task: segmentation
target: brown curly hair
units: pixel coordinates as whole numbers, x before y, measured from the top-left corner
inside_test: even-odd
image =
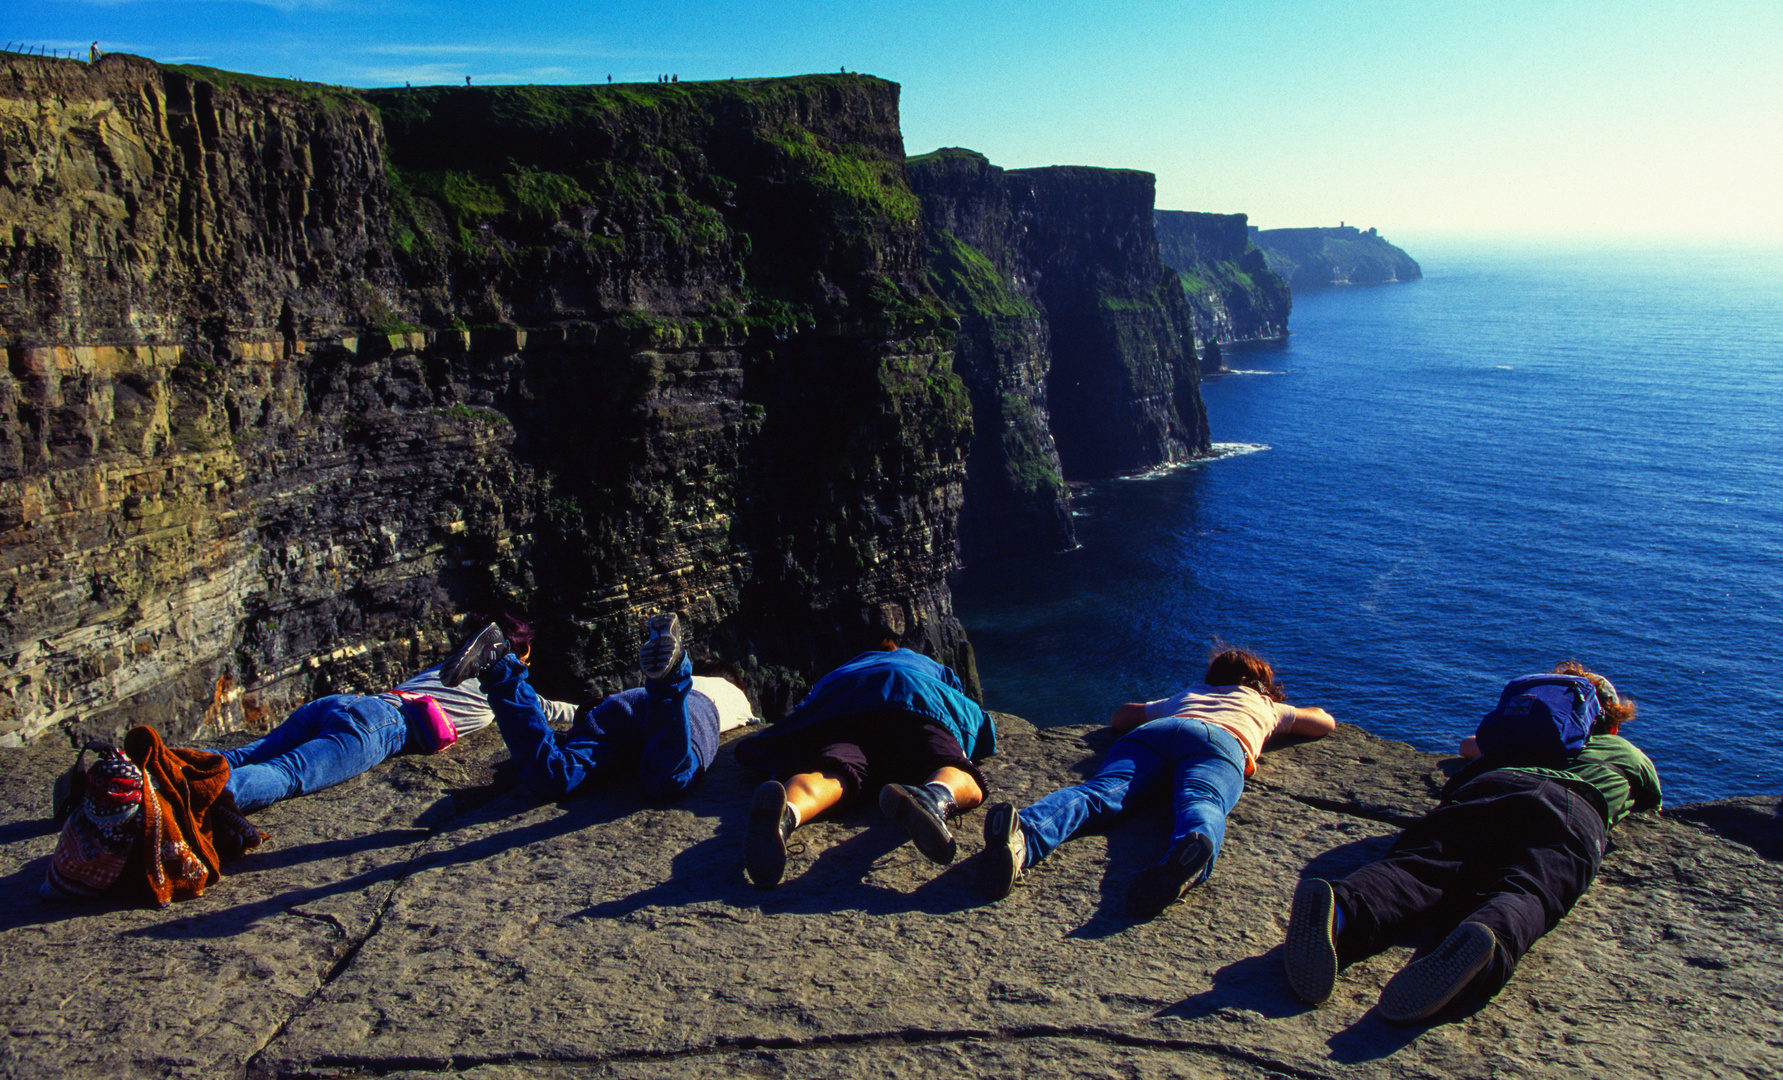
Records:
[[[1618,692],[1607,678],[1590,670],[1575,660],[1566,660],[1555,665],[1553,673],[1587,678],[1597,686],[1601,715],[1592,730],[1592,734],[1614,734],[1621,724],[1633,719],[1637,710],[1634,699]]]
[[[1203,680],[1207,686],[1248,686],[1272,701],[1280,702],[1286,700],[1285,688],[1275,679],[1271,666],[1260,657],[1246,650],[1235,648],[1224,648],[1212,654]]]

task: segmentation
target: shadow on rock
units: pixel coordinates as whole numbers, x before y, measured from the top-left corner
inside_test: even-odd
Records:
[[[1288,986],[1283,968],[1282,947],[1278,946],[1266,953],[1237,961],[1213,972],[1211,988],[1155,1013],[1156,1018],[1199,1019],[1234,1009],[1252,1011],[1270,1019],[1278,1019],[1298,1015],[1311,1009],[1294,997]]]
[[[177,940],[231,937],[246,931],[265,918],[292,911],[325,898],[399,882],[415,874],[440,867],[480,862],[503,852],[616,820],[636,807],[616,800],[576,800],[558,804],[565,812],[546,820],[493,834],[452,847],[437,847],[422,851],[411,858],[384,863],[362,873],[309,888],[291,890],[261,900],[169,923],[125,932],[124,936]],[[504,800],[477,817],[505,817],[513,812]],[[418,845],[450,836],[449,832],[416,839]]]
[[[1750,848],[1761,857],[1772,862],[1783,862],[1783,800],[1775,797],[1758,797],[1688,805],[1669,812],[1674,818],[1696,825],[1724,838]]]
[[[1415,1041],[1424,1028],[1414,1027],[1403,1028],[1390,1025],[1380,1020],[1371,1009],[1367,1014],[1330,1038],[1327,1043],[1331,1051],[1331,1061],[1346,1065],[1358,1065],[1382,1060],[1400,1052]]]

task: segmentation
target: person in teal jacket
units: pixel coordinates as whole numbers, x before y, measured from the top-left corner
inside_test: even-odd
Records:
[[[984,778],[974,761],[995,752],[996,730],[987,712],[965,694],[961,681],[951,669],[888,638],[877,649],[852,659],[824,676],[796,708],[770,730],[738,743],[737,761],[775,777],[759,786],[753,797],[745,845],[745,869],[753,885],[774,888],[785,874],[787,838],[801,825],[856,801],[862,792],[878,789],[879,808],[906,828],[920,853],[939,865],[951,864],[958,847],[946,819],[978,806],[984,799]]]

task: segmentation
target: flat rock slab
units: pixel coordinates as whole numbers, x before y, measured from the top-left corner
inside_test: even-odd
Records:
[[[629,782],[558,804],[517,792],[499,740],[489,731],[432,758],[401,758],[343,786],[256,814],[274,839],[200,899],[155,912],[119,903],[55,906],[35,896],[55,833],[47,818],[48,785],[72,754],[43,746],[0,752],[0,873],[3,877],[0,1075],[633,1077],[966,1075],[1319,1076],[1775,1075],[1783,990],[1778,798],[1702,804],[1623,823],[1596,886],[1488,1007],[1418,1031],[1390,1028],[1369,1012],[1385,981],[1428,939],[1410,940],[1346,970],[1330,1003],[1310,1010],[1288,993],[1280,959],[1288,898],[1301,874],[1336,877],[1380,855],[1400,825],[1428,810],[1444,776],[1439,758],[1344,727],[1331,737],[1267,754],[1235,812],[1212,882],[1150,922],[1122,914],[1127,881],[1168,843],[1162,804],[1116,830],[1068,843],[996,903],[984,899],[976,878],[982,811],[960,821],[961,860],[947,869],[928,864],[871,805],[795,833],[786,883],[772,891],[751,888],[740,869],[749,794],[760,778],[735,765],[728,748],[696,791],[674,805],[641,804]],[[1087,774],[1112,737],[1105,729],[1036,729],[999,715],[1003,752],[985,764],[993,798],[1025,803]]]

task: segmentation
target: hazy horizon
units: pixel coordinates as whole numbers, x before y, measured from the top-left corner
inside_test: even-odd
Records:
[[[1160,208],[1246,214],[1259,228],[1352,224],[1390,238],[1463,234],[1625,243],[1783,245],[1783,208],[1774,173],[1783,156],[1783,87],[1774,57],[1783,52],[1783,4],[1717,0],[1682,7],[1656,3],[1512,3],[1464,9],[1396,1],[1352,10],[1305,2],[1199,3],[1175,8],[1118,0],[1083,9],[1054,1],[946,5],[923,0],[896,9],[790,0],[736,6],[707,0],[476,4],[455,0],[43,0],[13,13],[7,32],[29,45],[85,55],[89,43],[154,59],[357,87],[447,84],[646,82],[666,73],[691,81],[849,70],[899,82],[906,151],[967,146],[1007,169],[1072,163],[1154,172]]]

